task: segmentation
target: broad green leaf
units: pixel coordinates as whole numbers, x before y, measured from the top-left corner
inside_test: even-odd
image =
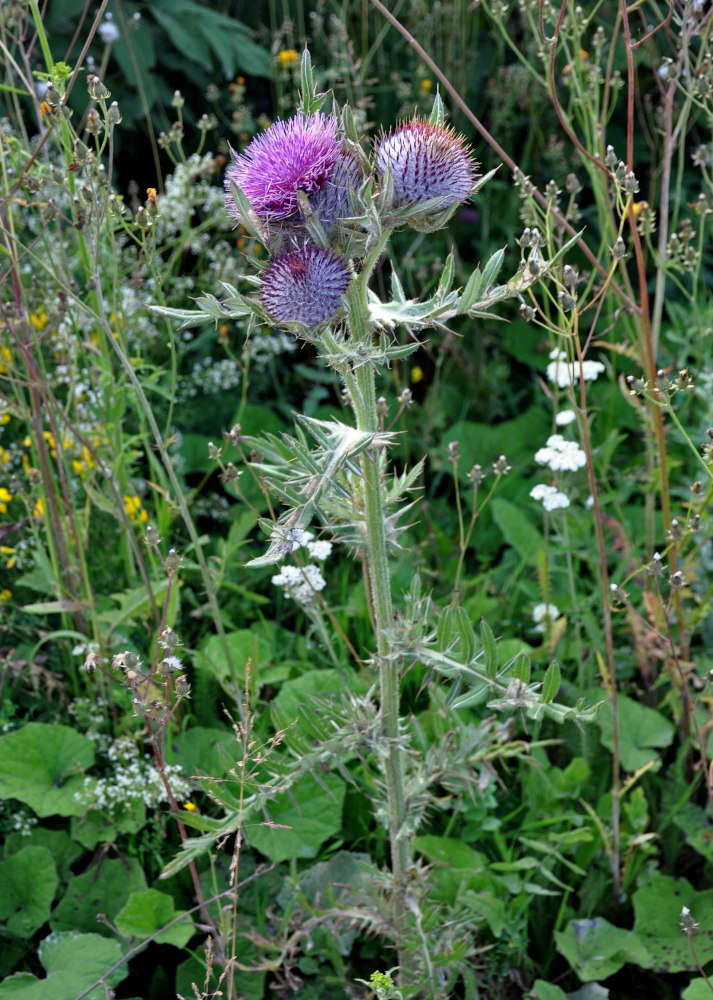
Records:
[[[51,935],[42,942],[39,948],[40,960],[47,973],[46,978],[40,979],[26,973],[20,973],[6,978],[0,986],[0,1000],[75,1000],[122,958],[119,943],[96,934],[78,934],[74,931]],[[106,978],[105,983],[98,986],[89,993],[86,1000],[106,1000],[107,986],[114,989],[128,974],[128,966],[122,964]]]
[[[314,858],[325,841],[338,832],[342,824],[342,810],[345,794],[345,785],[342,779],[335,775],[329,774],[320,777],[319,782],[309,774],[288,793],[278,796],[267,809],[268,815],[266,825],[248,824],[245,832],[250,846],[256,848],[274,862],[302,858]]]
[[[693,973],[696,969],[688,941],[681,931],[680,921],[682,907],[687,906],[694,920],[700,923],[694,942],[699,962],[704,966],[713,960],[713,890],[695,891],[686,879],[676,879],[654,872],[646,874],[644,881],[634,894],[633,901],[635,915],[634,930],[645,947],[648,954],[647,959],[639,962],[642,966],[663,973],[689,971]]]
[[[618,971],[627,962],[641,963],[646,957],[646,950],[639,936],[635,933],[614,926],[602,918],[595,918],[570,921],[564,932],[554,932],[558,951],[564,956],[582,981],[591,981],[605,979]]]
[[[28,846],[0,864],[0,919],[11,933],[23,938],[29,938],[48,920],[51,906],[59,881],[54,862],[46,847]]]
[[[14,798],[29,805],[39,817],[54,815],[69,816],[83,814],[84,806],[74,798],[85,782],[81,775],[94,764],[94,749],[91,741],[68,726],[29,723],[20,730],[8,733],[0,738],[0,798]]]
[[[90,850],[94,850],[99,843],[114,843],[120,833],[135,834],[146,825],[146,808],[143,802],[132,800],[115,817],[101,809],[89,809],[80,817],[71,817],[71,838]]]
[[[222,776],[225,772],[225,759],[236,760],[240,755],[235,735],[227,724],[224,729],[194,726],[175,736],[171,740],[169,759],[171,763],[179,763],[187,776],[202,775]]]
[[[675,734],[675,726],[658,712],[623,695],[618,696],[619,738],[620,757],[623,769],[628,772],[634,772],[651,761],[660,759],[659,749],[670,746]],[[604,746],[613,752],[614,744],[612,713],[611,704],[605,704],[597,719],[601,732],[601,740]]]
[[[82,847],[74,842],[66,831],[50,829],[40,826],[34,826],[27,835],[19,832],[15,832],[8,834],[4,847],[3,857],[7,859],[29,846],[46,848],[50,853],[60,878],[65,882],[72,878],[71,866],[83,852]]]
[[[562,988],[556,985],[540,980],[536,980],[530,991],[530,996],[535,1000],[568,1000],[568,996]]]
[[[144,873],[136,859],[121,860],[112,858],[91,866],[87,870],[70,881],[63,897],[51,914],[50,925],[55,931],[95,931],[102,935],[111,936],[112,930],[97,922],[97,914],[102,913],[112,922],[131,894],[146,889]]]
[[[245,680],[245,669],[249,660],[251,664],[251,671],[259,676],[261,668],[270,663],[271,651],[269,644],[260,636],[247,628],[226,634],[225,641],[230,658],[228,662],[221,637],[214,635],[210,636],[196,657],[196,663],[200,668],[208,671],[231,696],[237,689],[242,690]]]
[[[544,540],[542,534],[536,526],[532,513],[525,507],[518,506],[511,502],[500,497],[496,497],[491,502],[493,516],[507,542],[528,565],[536,565],[538,553],[544,549]]]
[[[273,700],[272,706],[275,710],[274,715],[280,726],[292,724],[298,717],[300,706],[308,706],[312,698],[342,695],[347,689],[361,694],[367,690],[368,684],[361,676],[354,673],[347,674],[331,669],[313,670],[299,677],[286,682],[282,685],[278,694]]]
[[[133,893],[116,917],[116,927],[125,938],[135,937],[139,942],[153,935],[185,912],[175,910],[173,897],[154,889],[148,889],[141,892]],[[173,925],[154,939],[160,943],[171,944],[178,948],[184,948],[194,933],[194,926],[190,918]]]
[[[709,983],[702,978],[696,978],[691,981],[689,985],[681,994],[681,1000],[710,1000],[712,995]]]

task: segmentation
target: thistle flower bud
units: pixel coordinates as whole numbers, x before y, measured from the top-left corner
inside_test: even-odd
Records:
[[[311,245],[307,245],[299,249],[273,258],[263,276],[261,284],[261,297],[267,312],[279,324],[295,323],[308,327],[314,327],[332,319],[338,311],[349,282],[349,276],[345,262],[329,250]]]
[[[376,148],[375,160],[377,174],[383,178],[388,168],[392,177],[395,207],[419,206],[435,198],[441,199],[440,205],[429,210],[434,225],[430,226],[428,217],[415,216],[408,219],[409,224],[417,228],[435,228],[444,223],[442,209],[454,208],[469,198],[473,188],[475,172],[472,156],[464,138],[448,127],[417,119],[403,124],[382,137]]]

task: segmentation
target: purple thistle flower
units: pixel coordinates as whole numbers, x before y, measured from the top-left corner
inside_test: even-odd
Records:
[[[284,220],[297,211],[299,204],[297,193],[300,189],[310,196],[320,190],[326,182],[341,153],[341,141],[338,135],[338,122],[336,117],[317,113],[304,117],[300,116],[275,123],[253,140],[241,155],[233,154],[234,159],[226,174],[225,185],[227,193],[226,203],[227,211],[237,219],[238,215],[230,193],[231,181],[241,188],[257,215],[265,222]]]
[[[376,172],[382,176],[389,167],[393,177],[395,201],[399,205],[417,205],[437,196],[443,198],[441,208],[463,202],[468,198],[473,187],[475,175],[474,165],[464,137],[458,135],[451,128],[419,120],[402,124],[381,139],[376,150]]]
[[[338,311],[349,282],[349,275],[344,260],[327,249],[308,244],[300,248],[273,258],[263,275],[261,283],[261,297],[266,310],[274,320],[281,324],[298,323],[308,327],[314,327],[332,318]]]
[[[356,193],[364,182],[364,172],[358,157],[353,152],[343,151],[334,165],[326,182],[317,192],[310,197],[310,206],[319,213],[320,223],[327,229],[336,225],[340,219],[350,216],[349,188]]]

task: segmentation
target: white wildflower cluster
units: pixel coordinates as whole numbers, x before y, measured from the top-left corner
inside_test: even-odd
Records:
[[[554,486],[543,484],[537,484],[530,492],[529,496],[536,500],[541,500],[544,508],[547,512],[557,509],[566,508],[571,504],[566,494],[562,493]]]
[[[560,349],[554,349],[549,356],[552,360],[547,367],[547,377],[549,381],[563,389],[578,383],[580,376],[580,366],[578,362],[574,363],[568,362],[566,352]],[[581,374],[585,381],[594,381],[606,370],[603,362],[593,361],[582,361]]]
[[[33,827],[38,824],[38,818],[28,810],[21,809],[9,814],[8,818],[10,830],[18,833],[22,836],[30,836]]]
[[[86,697],[74,699],[67,707],[68,714],[73,718],[79,729],[102,750],[107,750],[111,743],[110,738],[99,730],[104,726],[109,709],[107,701],[100,696],[90,698]],[[95,644],[82,644],[82,646],[87,647]]]
[[[561,434],[554,434],[548,438],[545,447],[538,449],[534,457],[538,464],[547,466],[554,471],[575,471],[586,465],[586,455],[576,442],[566,440]]]
[[[560,611],[554,604],[548,603],[541,603],[534,606],[532,612],[532,618],[535,623],[535,631],[542,633],[546,633],[560,616]]]
[[[576,415],[574,411],[570,409],[565,409],[557,413],[555,417],[555,422],[557,426],[562,427],[567,425],[576,420]]]
[[[315,593],[324,589],[326,582],[319,567],[313,563],[303,566],[289,565],[283,566],[280,572],[271,578],[271,582],[276,586],[284,588],[286,594],[304,607],[314,603]],[[301,548],[306,548],[310,558],[323,562],[332,552],[332,543],[326,540],[315,540],[312,532],[296,529],[291,533],[292,551]]]
[[[189,228],[199,206],[203,218],[210,217],[220,224],[220,228],[228,230],[231,224],[224,211],[225,195],[222,185],[216,183],[216,160],[212,154],[199,155],[194,153],[184,162],[177,164],[172,174],[165,179],[165,191],[157,197],[158,214],[154,226],[157,243],[161,244],[169,238],[183,233]],[[203,251],[206,244],[201,243],[197,234],[189,233],[190,240],[198,240],[195,246],[188,245],[192,252]]]
[[[87,808],[103,810],[115,815],[138,803],[143,803],[148,809],[169,801],[167,792],[158,769],[150,754],[145,754],[141,757],[138,748],[129,739],[114,740],[107,750],[109,772],[101,778],[86,777],[83,789],[75,794],[75,799]],[[177,800],[189,799],[192,787],[183,776],[180,765],[165,765],[164,773],[173,794]]]

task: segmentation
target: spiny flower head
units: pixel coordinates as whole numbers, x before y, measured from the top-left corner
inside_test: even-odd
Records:
[[[326,248],[308,244],[302,247],[273,258],[264,273],[261,282],[261,297],[267,311],[278,324],[297,323],[307,327],[313,327],[329,320],[339,311],[342,297],[348,287],[349,277],[345,261]]]
[[[417,205],[433,198],[442,198],[441,208],[464,202],[470,196],[475,180],[475,167],[464,137],[457,134],[450,127],[415,119],[399,126],[382,137],[376,148],[376,170],[381,177],[389,167],[393,178],[396,205]]]
[[[227,194],[226,205],[229,213],[238,219],[237,209],[230,194],[231,182],[236,184],[244,193],[256,214],[266,223],[284,220],[299,209],[298,190],[312,196],[323,187],[340,155],[342,144],[338,134],[338,121],[334,115],[325,116],[322,112],[276,122],[253,140],[241,155],[233,154],[233,161],[226,174],[225,183]]]
[[[321,224],[328,230],[337,224],[339,220],[350,215],[349,190],[357,192],[364,182],[364,172],[357,155],[345,149],[335,163],[324,185],[310,197],[310,204],[313,209],[318,211]]]

